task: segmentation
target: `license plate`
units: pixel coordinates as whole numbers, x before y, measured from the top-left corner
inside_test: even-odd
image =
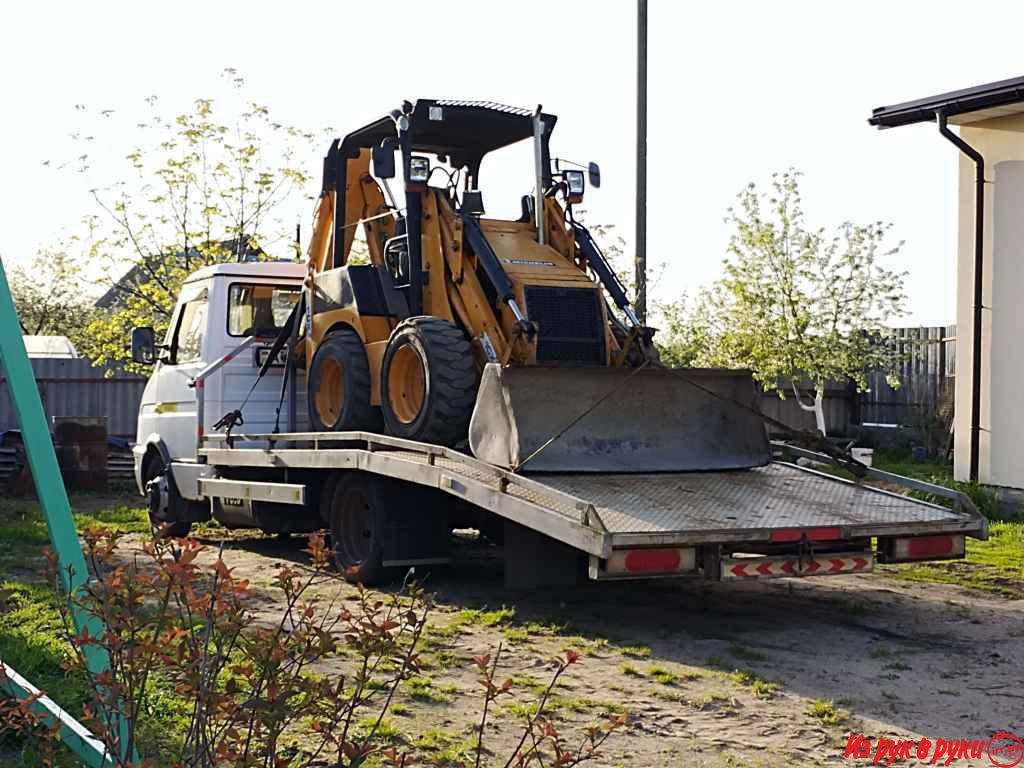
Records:
[[[259,368],[263,366],[271,349],[270,347],[256,347],[254,355],[254,367]],[[281,348],[271,363],[271,367],[284,367],[287,362],[287,352],[285,348]]]

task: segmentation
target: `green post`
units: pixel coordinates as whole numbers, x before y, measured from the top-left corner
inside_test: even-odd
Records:
[[[8,393],[20,425],[23,443],[37,493],[47,524],[51,546],[57,558],[63,588],[69,603],[75,627],[80,632],[86,629],[92,637],[102,636],[103,626],[98,617],[80,608],[72,598],[86,583],[89,577],[66,491],[57,461],[45,414],[31,365],[25,347],[20,325],[3,265],[0,261],[0,356],[6,376]],[[87,645],[83,650],[89,672],[94,675],[109,671],[109,658],[105,650],[94,645]],[[87,764],[94,765],[95,754],[90,754]],[[122,721],[120,729],[123,737],[127,732]],[[126,738],[120,741],[127,748]],[[74,750],[77,744],[68,743]]]

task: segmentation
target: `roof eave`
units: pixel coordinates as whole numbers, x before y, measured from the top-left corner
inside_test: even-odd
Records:
[[[873,110],[868,123],[882,129],[927,122],[934,122],[936,113],[941,111],[949,118],[960,117],[959,122],[966,122],[963,118],[968,115],[1021,103],[1020,111],[1024,112],[1024,77],[1017,77],[902,103],[896,105],[879,107]]]

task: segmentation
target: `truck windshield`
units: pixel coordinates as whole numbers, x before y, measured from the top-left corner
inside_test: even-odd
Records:
[[[234,283],[230,286],[228,306],[228,332],[230,336],[241,337],[255,335],[274,335],[282,329],[299,298],[301,289],[299,286],[278,286],[263,284]]]

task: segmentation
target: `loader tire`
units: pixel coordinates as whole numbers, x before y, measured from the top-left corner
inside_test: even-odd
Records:
[[[313,431],[380,431],[380,410],[371,404],[371,379],[366,353],[359,335],[350,328],[340,328],[328,332],[317,347],[307,376],[308,386],[307,398],[310,424]]]
[[[475,403],[478,384],[476,367],[471,346],[464,333],[453,324],[437,317],[413,317],[402,322],[392,333],[384,354],[381,370],[381,397],[384,422],[389,433],[398,437],[452,447],[466,438],[470,419]]]

